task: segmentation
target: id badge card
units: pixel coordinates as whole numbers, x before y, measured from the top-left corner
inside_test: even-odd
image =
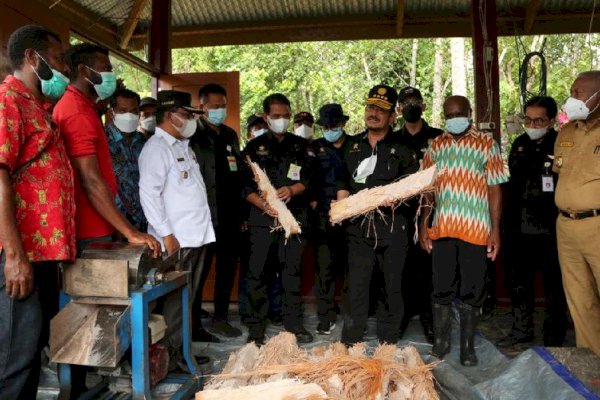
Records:
[[[227,156],[227,159],[230,171],[233,172],[239,171],[238,170],[238,168],[236,158],[233,156]]]
[[[552,176],[542,176],[542,186],[543,192],[554,192],[554,181]]]
[[[300,175],[301,167],[293,163],[291,163],[289,168],[287,176],[287,178],[295,181],[299,181],[300,179]]]

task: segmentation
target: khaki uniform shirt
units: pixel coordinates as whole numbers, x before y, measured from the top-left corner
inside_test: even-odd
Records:
[[[559,176],[556,189],[555,200],[557,206],[560,210],[577,212],[600,209],[600,119],[589,130],[584,121],[576,121],[565,125],[559,134],[555,143],[553,169]]]

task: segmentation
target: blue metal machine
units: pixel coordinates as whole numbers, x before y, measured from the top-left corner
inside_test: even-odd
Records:
[[[169,375],[159,383],[180,385],[177,391],[171,394],[171,399],[189,399],[202,388],[202,375],[191,352],[191,322],[189,273],[177,270],[178,260],[175,255],[166,260],[152,260],[144,246],[108,243],[93,245],[86,249],[76,263],[64,271],[64,291],[61,295],[61,312],[52,320],[51,333],[51,357],[58,365],[60,388],[59,399],[69,399],[71,384],[71,364],[86,365],[96,367],[115,367],[127,349],[131,348],[131,394],[107,392],[108,382],[102,382],[86,393],[82,399],[152,399],[150,379],[149,349],[150,345],[149,328],[149,304],[175,291],[180,293],[182,305],[183,337],[183,355],[190,373],[183,375]],[[125,280],[128,286],[125,292],[122,287]]]

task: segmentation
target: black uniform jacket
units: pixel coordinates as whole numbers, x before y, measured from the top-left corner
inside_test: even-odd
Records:
[[[196,155],[205,184],[206,188],[213,226],[223,225],[239,227],[242,217],[242,186],[240,169],[242,161],[238,135],[234,130],[225,125],[220,125],[218,132],[211,129],[205,122],[201,121],[196,132],[190,139],[190,146]]]
[[[304,193],[292,197],[287,206],[301,225],[305,225],[310,186],[310,179],[313,166],[307,140],[290,133],[285,134],[281,143],[270,131],[250,141],[246,146],[242,155],[244,159],[242,171],[243,186],[242,195],[244,200],[251,192],[260,193],[251,170],[245,160],[247,156],[259,165],[267,175],[275,189],[300,183],[304,185],[306,189]],[[248,218],[248,226],[274,226],[274,219],[255,207],[251,207]]]
[[[539,142],[531,140],[527,134],[521,135],[513,142],[509,157],[510,180],[507,186],[508,191],[505,215],[505,226],[508,231],[534,234],[551,233],[555,232],[555,227],[558,210],[555,205],[554,192],[549,185],[544,192],[543,183],[548,183],[548,179],[543,180],[544,176],[552,179],[552,188],[556,187],[558,176],[553,173],[551,168],[557,132],[551,129]]]
[[[344,158],[344,164],[342,177],[338,183],[338,189],[347,190],[352,194],[366,188],[385,185],[392,183],[409,174],[416,172],[419,166],[416,154],[399,140],[399,135],[394,134],[391,129],[383,139],[379,141],[374,149],[370,146],[366,132],[353,136],[345,149]],[[379,237],[393,230],[390,225],[392,221],[403,223],[407,222],[396,217],[402,216],[409,218],[407,206],[396,207],[395,215],[393,219],[391,208],[381,207],[380,211],[385,215],[385,221],[377,214],[375,218],[375,225]],[[373,173],[362,183],[357,182],[353,179],[353,175],[361,161],[371,156],[373,152],[377,155],[377,162]]]

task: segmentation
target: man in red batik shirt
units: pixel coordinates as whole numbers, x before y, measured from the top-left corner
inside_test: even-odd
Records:
[[[63,94],[67,84],[63,47],[59,36],[39,26],[26,25],[12,33],[8,42],[8,51],[14,74],[8,76],[0,86],[0,359],[0,399],[35,399],[39,380],[41,351],[48,341],[50,320],[58,310],[58,262],[74,260],[76,251],[75,242],[73,183],[72,170],[59,133],[51,119],[49,99],[56,100]]]

